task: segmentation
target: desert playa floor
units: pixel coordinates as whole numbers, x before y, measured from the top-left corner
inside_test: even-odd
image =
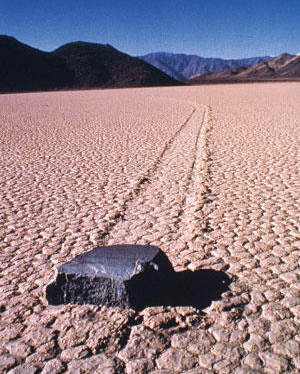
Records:
[[[299,277],[300,241],[298,228],[299,178],[297,174],[297,153],[299,149],[300,97],[300,83],[263,83],[249,84],[20,94],[0,95],[0,190],[0,245],[1,249],[0,308],[0,371],[12,373],[169,373],[299,373],[300,369],[300,281]],[[193,287],[207,297],[198,308],[190,305],[152,306],[139,312],[101,306],[48,306],[44,289],[54,276],[56,267],[97,246],[125,243],[157,245],[167,254],[176,271],[188,274],[204,274],[206,279]],[[223,290],[218,283],[221,275],[229,280]],[[219,295],[213,295],[213,288],[219,289]]]

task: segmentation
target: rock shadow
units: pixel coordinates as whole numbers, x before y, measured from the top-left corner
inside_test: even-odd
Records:
[[[208,306],[213,300],[217,300],[224,291],[228,290],[230,279],[224,272],[207,269],[203,269],[195,272],[189,271],[175,272],[167,256],[160,248],[151,246],[125,244],[121,245],[98,247],[89,252],[78,256],[69,262],[58,267],[56,279],[46,287],[46,297],[50,305],[71,304],[91,304],[98,305],[103,304],[109,306],[135,309],[140,310],[152,306],[191,306],[202,309]]]
[[[166,277],[159,280],[150,278],[140,280],[136,279],[132,281],[132,284],[128,284],[128,290],[134,289],[135,298],[132,301],[133,308],[139,311],[147,307],[156,306],[192,306],[198,309],[203,309],[209,306],[212,301],[220,299],[222,293],[227,291],[231,282],[230,278],[225,272],[208,269],[202,269],[197,271],[185,271],[169,273]]]

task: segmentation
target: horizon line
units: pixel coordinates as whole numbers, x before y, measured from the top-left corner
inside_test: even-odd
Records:
[[[210,59],[233,60],[247,59],[264,57],[268,57],[273,58],[281,55],[286,53],[295,56],[299,56],[300,52],[298,53],[290,53],[286,51],[280,53],[275,55],[273,54],[260,55],[256,55],[248,57],[237,57],[231,58],[216,56],[205,56],[198,54],[193,53],[175,52],[169,52],[165,50],[155,51],[151,51],[147,53],[143,54],[131,54],[115,47],[115,46],[109,43],[102,43],[94,41],[77,40],[66,42],[51,50],[43,49],[34,46],[25,42],[21,41],[14,36],[6,34],[0,34],[0,37],[7,37],[12,38],[23,44],[28,45],[29,47],[37,49],[43,52],[50,53],[63,46],[72,43],[78,43],[78,42],[95,44],[104,45],[108,45],[114,48],[123,53],[125,53],[133,57],[137,57],[137,58],[146,56],[150,54],[166,53],[167,54],[179,55],[194,56],[202,58]]]

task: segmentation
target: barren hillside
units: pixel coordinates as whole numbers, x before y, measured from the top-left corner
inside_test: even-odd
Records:
[[[13,92],[36,91],[88,88],[113,87],[139,87],[174,85],[181,84],[155,67],[145,62],[121,52],[109,45],[96,43],[76,42],[66,44],[51,52],[44,52],[22,43],[10,36],[0,35],[0,92]]]
[[[188,82],[194,84],[205,82],[227,82],[234,81],[238,82],[247,81],[260,81],[293,80],[299,80],[300,76],[300,55],[295,56],[285,53],[274,58],[256,64],[256,65],[247,67],[247,66],[236,67],[232,69],[228,69],[215,73],[200,74],[190,79]]]

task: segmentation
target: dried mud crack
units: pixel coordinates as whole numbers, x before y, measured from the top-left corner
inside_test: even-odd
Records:
[[[236,85],[3,95],[0,99],[1,127],[0,178],[1,268],[0,291],[0,371],[13,373],[169,373],[295,373],[300,371],[299,306],[299,252],[297,170],[299,99],[299,83]],[[54,266],[67,262],[77,255],[103,244],[151,244],[162,248],[189,288],[199,288],[204,295],[209,283],[220,284],[220,274],[227,274],[232,280],[212,298],[212,288],[205,303],[198,308],[186,304],[177,298],[174,303],[149,307],[139,312],[99,306],[48,306],[44,297],[44,286],[52,279]]]

